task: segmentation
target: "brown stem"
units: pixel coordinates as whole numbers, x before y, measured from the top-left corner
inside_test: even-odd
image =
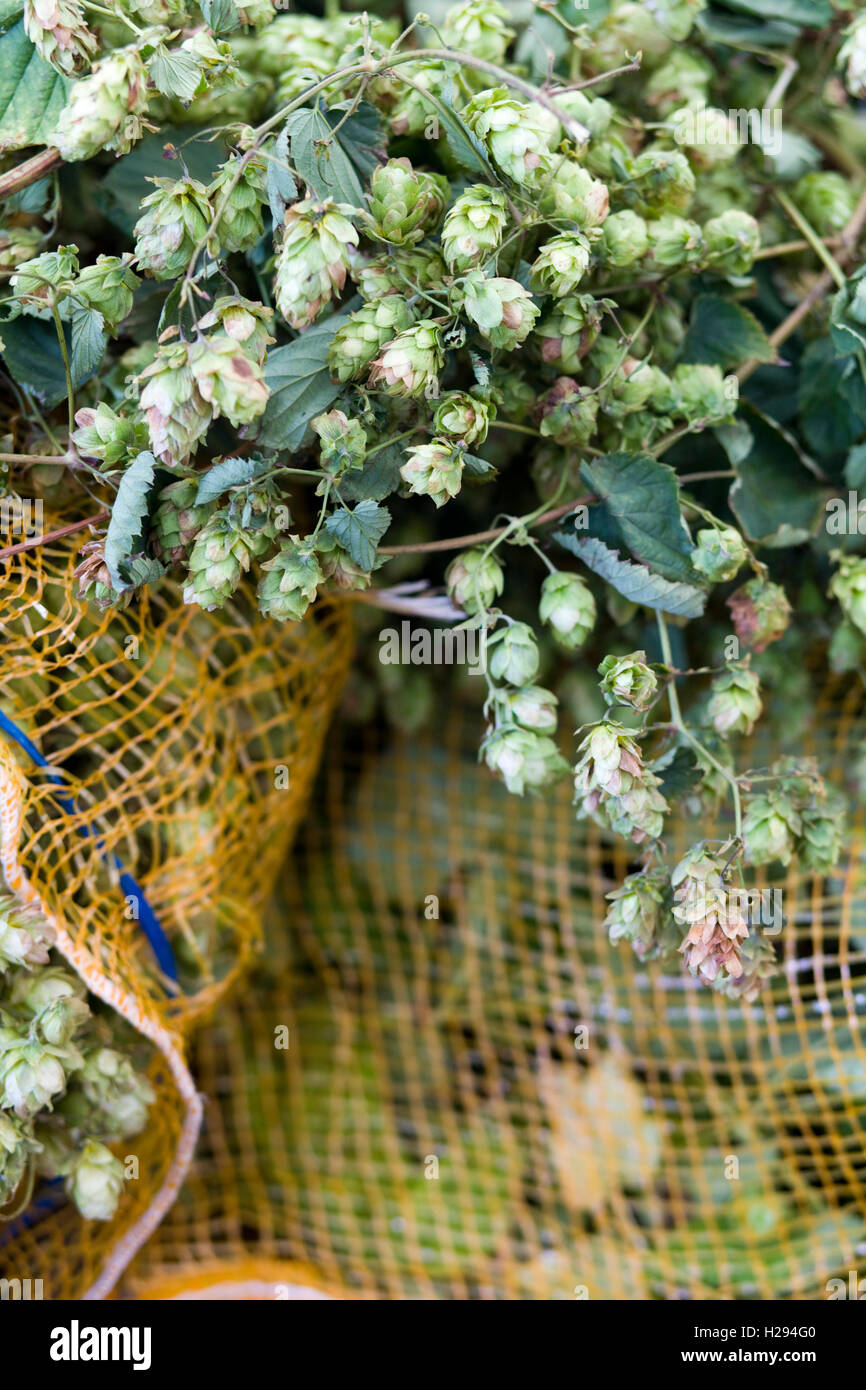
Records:
[[[490,530],[431,542],[378,548],[380,554],[392,555],[415,553],[431,553],[458,549],[495,540],[510,528],[504,526]],[[579,505],[593,501],[592,497],[582,497],[561,505],[539,516],[531,525],[536,526],[558,519]]]
[[[0,201],[22,190],[51,172],[62,163],[59,151],[52,147],[48,147],[0,176]]]
[[[30,454],[0,453],[0,462],[7,463],[39,463],[72,465],[75,461],[68,455],[48,455]]]
[[[42,546],[48,543],[79,531],[108,519],[111,514],[107,511],[103,511],[81,521],[72,523],[39,537],[34,537],[11,546],[0,550],[0,560],[8,558],[18,553]]]
[[[642,55],[639,51],[634,60],[627,64],[595,76],[591,78],[556,89],[561,92],[568,92],[582,90],[617,76],[640,70]]]

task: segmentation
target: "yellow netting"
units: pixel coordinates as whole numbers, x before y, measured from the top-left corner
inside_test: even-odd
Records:
[[[51,1196],[37,1205],[0,1246],[0,1274],[43,1279],[45,1298],[104,1294],[173,1196],[198,1131],[200,1103],[185,1063],[186,1037],[227,991],[259,943],[261,917],[305,802],[350,653],[348,620],[341,606],[320,605],[306,623],[284,628],[261,619],[245,598],[212,615],[183,605],[180,592],[168,586],[128,611],[102,614],[77,602],[73,572],[81,537],[74,534],[9,558],[2,588],[0,710],[62,777],[61,787],[8,733],[0,730],[0,858],[6,883],[22,901],[36,902],[54,929],[58,949],[101,998],[121,1012],[156,1046],[151,1078],[159,1091],[146,1134],[124,1146],[140,1160],[140,1179],[129,1184],[116,1220],[109,1223],[84,1222],[70,1205],[53,1212]],[[119,875],[131,873],[171,944],[178,967],[178,986],[163,974],[145,931],[139,897]]]
[[[821,881],[789,872],[781,882],[787,923],[779,942],[783,968],[757,1004],[743,1006],[711,993],[684,974],[642,967],[603,933],[604,892],[624,876],[628,849],[575,819],[568,788],[534,802],[508,797],[473,760],[464,721],[457,712],[427,740],[331,744],[319,789],[269,923],[266,961],[196,1037],[192,1065],[210,1101],[196,1162],[178,1201],[122,1283],[126,1297],[296,1298],[300,1290],[349,1298],[575,1298],[584,1288],[594,1298],[824,1298],[827,1278],[855,1267],[866,1243],[866,1044],[866,864],[859,811],[841,872]],[[829,691],[812,721],[817,753],[841,781],[864,732],[861,694]],[[679,825],[680,845],[712,829]]]

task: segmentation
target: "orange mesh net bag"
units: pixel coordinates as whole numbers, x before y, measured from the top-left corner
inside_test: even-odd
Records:
[[[39,914],[53,946],[99,1000],[124,1017],[151,1046],[150,1078],[157,1092],[145,1132],[131,1144],[138,1178],[129,1182],[114,1221],[86,1221],[49,1190],[21,1218],[0,1228],[0,1275],[42,1279],[45,1298],[103,1297],[171,1205],[187,1168],[199,1133],[202,1101],[186,1061],[189,1035],[240,975],[260,942],[262,912],[304,807],[328,720],[351,654],[348,620],[342,608],[324,603],[302,624],[281,628],[260,618],[243,594],[218,613],[183,606],[181,593],[169,585],[126,612],[100,612],[77,601],[74,570],[81,536],[69,535],[7,559],[2,609],[3,663],[0,673],[0,859],[6,886],[21,906]]]
[[[604,896],[627,872],[628,848],[575,816],[567,788],[535,801],[510,797],[472,760],[473,723],[456,710],[427,740],[332,739],[313,805],[270,915],[266,959],[196,1038],[192,1066],[210,1098],[201,1145],[180,1197],[121,1283],[125,1297],[435,1299],[819,1299],[864,1251],[866,1086],[866,884],[862,812],[858,812],[842,867],[824,880],[790,869],[775,885],[784,893],[785,925],[776,942],[779,971],[752,1005],[713,994],[685,973],[642,964],[606,940]],[[844,781],[864,730],[861,691],[836,688],[825,693],[806,742],[835,780]],[[680,823],[676,839],[687,846],[695,827]]]

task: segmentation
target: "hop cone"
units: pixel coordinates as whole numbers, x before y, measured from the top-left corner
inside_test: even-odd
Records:
[[[334,335],[327,355],[332,374],[342,382],[361,377],[383,347],[411,325],[413,315],[402,295],[389,294],[377,303],[367,305],[350,316]]]
[[[227,418],[235,427],[249,423],[260,415],[266,406],[269,394],[262,368],[258,363],[250,360],[240,346],[226,333],[219,333],[199,340],[192,348],[189,357],[191,371],[201,397],[212,407],[213,414]]]
[[[147,210],[135,225],[135,253],[140,266],[159,280],[174,278],[184,272],[198,243],[205,235],[213,217],[207,189],[198,181],[185,177],[175,181],[159,178],[152,180],[157,186],[156,191],[142,200],[141,207]]]
[[[258,243],[264,232],[262,206],[266,198],[266,162],[262,156],[245,154],[233,157],[222,164],[208,190],[208,195],[214,210],[221,205],[226,192],[240,172],[221,214],[216,233],[217,238],[224,253],[249,251]]]
[[[371,177],[369,199],[372,228],[377,237],[396,246],[410,245],[419,241],[438,224],[445,209],[449,190],[447,180],[441,175],[415,171],[407,158],[397,158],[376,167]]]
[[[48,143],[56,147],[65,161],[86,160],[107,148],[123,155],[140,138],[144,128],[142,116],[147,104],[147,73],[137,48],[132,46],[115,51],[94,65],[89,75],[75,82]]]
[[[169,484],[161,490],[151,524],[154,548],[157,557],[167,564],[176,565],[185,559],[199,531],[214,511],[214,503],[196,507],[195,500],[199,484],[198,478],[181,478]]]
[[[735,631],[740,640],[756,652],[761,652],[766,646],[780,638],[786,630],[790,621],[791,609],[783,589],[772,582],[757,577],[740,588],[726,601],[731,611]]]
[[[479,92],[462,111],[463,120],[483,143],[496,166],[518,185],[533,185],[550,166],[550,126],[537,105],[521,102],[511,97],[504,87]]]
[[[74,576],[79,582],[79,598],[84,601],[93,602],[101,611],[110,608],[124,609],[132,599],[133,589],[120,592],[114,589],[112,579],[104,558],[104,542],[96,539],[85,543],[80,552],[81,558],[74,572]]]
[[[189,345],[173,344],[161,348],[156,360],[142,372],[139,381],[144,383],[139,404],[147,420],[153,453],[166,463],[181,462],[187,459],[208,428],[213,418],[213,410],[201,394],[191,367]]]
[[[761,713],[762,705],[759,690],[759,679],[756,673],[744,667],[732,667],[713,680],[708,710],[708,716],[717,733],[723,736],[733,733],[749,734]]]
[[[384,346],[379,357],[373,362],[369,378],[370,386],[381,386],[391,394],[408,397],[421,395],[438,381],[438,375],[444,363],[444,354],[441,331],[437,324],[431,320],[422,320],[399,334]]]
[[[669,809],[666,800],[657,789],[661,780],[644,766],[639,746],[623,726],[613,721],[603,721],[594,727],[581,743],[575,771],[575,798],[580,804],[579,816],[589,817],[638,843],[648,838],[655,839],[661,834],[664,816]]]
[[[398,294],[404,296],[410,295],[415,287],[432,291],[441,287],[447,270],[438,249],[430,243],[416,246],[399,247],[369,259],[359,258],[351,271],[363,299],[376,302],[386,295]]]
[[[132,309],[134,292],[141,282],[131,269],[129,263],[132,258],[128,252],[121,257],[99,255],[95,263],[82,269],[75,283],[74,292],[87,306],[103,314],[107,328],[114,334]]]
[[[268,562],[262,565],[263,575],[258,588],[259,610],[266,616],[282,621],[296,621],[303,617],[311,602],[315,599],[318,587],[325,580],[316,554],[295,535],[284,541],[276,555]]]
[[[503,191],[483,185],[472,185],[462,192],[447,212],[441,233],[442,250],[448,265],[453,272],[460,273],[480,263],[498,249],[507,221],[506,199]]]
[[[261,556],[267,549],[273,538],[273,528],[267,525],[258,529],[242,527],[231,506],[227,506],[214,513],[200,530],[190,554],[188,565],[188,582],[184,590],[184,603],[197,605],[209,611],[224,606],[239,585],[243,576],[249,569],[253,558]]]
[[[287,209],[283,238],[276,257],[275,295],[278,312],[292,328],[299,329],[312,323],[334,294],[343,288],[350,262],[350,254],[358,245],[358,233],[342,211],[340,205],[308,198]]]
[[[630,942],[636,955],[642,960],[654,959],[676,947],[677,942],[671,939],[670,909],[666,902],[669,884],[666,872],[660,869],[628,876],[619,888],[607,893],[606,898],[611,905],[603,924],[613,945],[623,939]]]
[[[719,978],[725,983],[740,978],[744,972],[741,957],[743,943],[749,935],[749,924],[743,912],[738,895],[729,893],[724,883],[725,857],[707,852],[701,844],[690,851],[674,869],[671,880],[674,891],[673,915],[677,922],[689,929],[680,947],[687,969],[710,986]]]
[[[35,46],[41,57],[59,72],[68,76],[77,72],[90,61],[97,47],[96,39],[86,26],[81,0],[24,0],[24,28],[27,36]]]

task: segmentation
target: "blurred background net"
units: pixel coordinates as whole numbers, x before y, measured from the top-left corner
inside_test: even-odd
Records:
[[[212,613],[184,606],[180,592],[170,584],[123,613],[80,603],[74,573],[82,537],[72,533],[3,561],[0,769],[4,772],[4,803],[23,797],[24,818],[16,855],[46,910],[70,938],[79,955],[75,966],[87,981],[105,980],[129,997],[142,1027],[165,1030],[182,1056],[187,1034],[223,997],[259,943],[262,914],[304,806],[330,713],[348,664],[351,643],[345,611],[326,604],[306,623],[280,629],[262,619],[242,594],[224,610]],[[0,1226],[0,1276],[43,1278],[45,1298],[79,1297],[92,1285],[114,1243],[146,1212],[176,1151],[184,1107],[164,1059],[145,1044],[157,1093],[146,1132],[123,1147],[139,1159],[140,1177],[128,1184],[116,1219],[108,1223],[84,1221],[56,1188],[41,1192],[23,1219]],[[68,514],[46,514],[42,528],[47,534],[69,520]],[[146,918],[151,908],[169,953],[161,952]]]
[[[606,940],[604,895],[628,871],[628,847],[575,820],[568,785],[539,800],[510,798],[473,759],[478,721],[454,707],[433,734],[409,739],[342,730],[330,738],[318,789],[270,913],[264,957],[194,1040],[193,1068],[209,1100],[196,1162],[179,1200],[121,1285],[126,1297],[558,1298],[823,1299],[831,1276],[845,1277],[866,1251],[864,1125],[866,1117],[866,900],[862,814],[857,808],[842,869],[826,880],[799,876],[794,865],[781,880],[786,924],[777,942],[783,968],[751,1007],[713,994],[684,974],[644,966]],[[835,685],[820,700],[805,741],[837,781],[846,782],[862,738],[862,695]],[[680,848],[713,829],[690,824],[676,830]]]

